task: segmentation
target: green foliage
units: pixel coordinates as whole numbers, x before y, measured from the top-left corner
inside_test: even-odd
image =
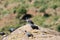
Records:
[[[42,6],[45,7],[43,6],[47,5],[47,2],[44,0],[35,0],[34,4],[35,5],[33,6],[38,8]]]
[[[2,18],[8,14],[9,14],[9,11],[4,9],[0,9],[0,18]]]
[[[60,25],[58,25],[56,29],[57,29],[58,32],[60,32]]]
[[[49,28],[53,25],[49,24],[43,23],[42,26],[46,28]]]
[[[9,14],[9,11],[5,10],[3,10],[2,12],[2,16],[3,15]]]
[[[51,8],[55,9],[59,6],[56,5],[52,5]]]
[[[19,8],[18,8],[17,12],[20,14],[26,14],[27,10],[23,7]]]
[[[45,27],[49,27],[47,28],[53,27],[60,17],[58,16],[51,16],[46,19],[46,22],[43,23],[44,28]],[[46,17],[45,16],[45,18],[46,18]],[[50,20],[47,20],[48,19]]]
[[[34,7],[41,9],[38,11],[42,12],[46,11],[44,10],[50,7],[50,8],[57,9],[55,8],[60,7],[59,1],[60,2],[59,0],[35,0],[34,5]]]
[[[51,16],[52,15],[46,14],[44,14],[44,17],[47,18]]]
[[[60,16],[56,16],[53,18],[55,22],[56,21],[60,18]]]
[[[22,7],[21,7],[17,9],[18,15],[17,13],[17,18],[18,18],[22,15],[27,13],[27,12],[26,8]]]
[[[41,8],[40,11],[40,12],[44,12],[45,10],[45,8]]]
[[[46,18],[40,16],[35,16],[32,20],[34,21],[32,22],[36,22],[34,23],[40,26],[42,26]]]
[[[41,6],[39,10],[39,12],[45,12],[46,8],[47,10],[47,5],[43,6]]]
[[[46,1],[42,0],[36,0],[34,3],[34,7],[39,8],[39,12],[44,12],[45,10],[48,6]]]
[[[59,21],[58,20],[60,17],[60,16],[46,16],[48,17],[42,16],[44,17],[40,16],[34,16],[36,17],[32,17],[34,18],[32,19],[34,23],[40,26],[49,28],[53,26],[55,26],[53,25],[57,22],[55,21]],[[48,19],[48,20],[47,21],[47,19]]]
[[[5,32],[6,34],[10,34],[9,29],[11,28],[15,28],[16,29],[20,27],[20,24],[15,24],[17,25],[12,25],[6,26],[1,29],[0,28],[0,32]]]
[[[35,1],[34,4],[35,7],[39,8],[40,6],[40,2],[39,1]]]
[[[20,26],[22,26],[26,24],[26,21],[22,20],[19,21]]]

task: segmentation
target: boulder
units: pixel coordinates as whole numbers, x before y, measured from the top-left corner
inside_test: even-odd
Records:
[[[39,27],[38,25],[39,29],[40,30],[34,29],[33,30],[29,24],[27,24],[19,28],[6,37],[1,40],[60,40],[60,35],[58,35],[60,34],[58,31],[57,33],[56,31],[45,28]],[[59,33],[59,34],[56,34],[58,33]]]

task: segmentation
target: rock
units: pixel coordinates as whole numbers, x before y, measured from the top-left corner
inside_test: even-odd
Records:
[[[38,26],[39,28],[39,30],[34,29],[34,31],[29,24],[27,24],[19,28],[6,37],[1,40],[60,40],[60,36],[56,33],[58,33],[60,32],[51,31],[50,29],[44,28]],[[58,35],[56,37],[55,33],[56,34]],[[54,33],[53,34],[53,32],[54,32]]]

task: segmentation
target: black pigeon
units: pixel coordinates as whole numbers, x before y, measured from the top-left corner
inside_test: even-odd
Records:
[[[34,25],[34,22],[30,20],[27,20],[27,21],[31,26],[32,29],[39,29],[38,26]]]
[[[33,16],[29,14],[26,14],[20,19],[24,20],[29,19]]]
[[[26,31],[26,35],[29,37],[33,37],[33,35],[31,33],[27,32]]]
[[[10,28],[9,31],[11,32],[15,31],[15,28]]]
[[[30,20],[28,20],[29,25],[30,24],[34,24],[34,22]]]
[[[32,29],[39,29],[38,26],[35,25],[31,25]]]
[[[0,35],[5,35],[5,33],[4,32],[0,32]]]

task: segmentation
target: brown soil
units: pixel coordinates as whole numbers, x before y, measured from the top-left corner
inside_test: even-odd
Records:
[[[16,16],[16,14],[10,14],[6,16],[0,20],[0,28],[10,24],[11,22],[13,25],[14,20]]]

